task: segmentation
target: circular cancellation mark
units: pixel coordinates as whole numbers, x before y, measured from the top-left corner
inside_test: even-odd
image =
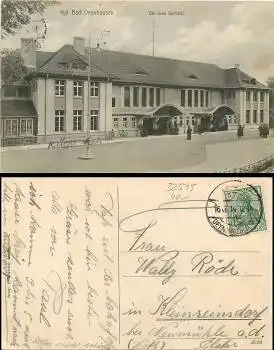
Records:
[[[213,189],[208,198],[206,206],[206,216],[209,223],[213,229],[222,234],[231,237],[236,237],[246,235],[252,232],[266,230],[266,224],[263,203],[260,186],[250,185],[238,180],[230,180],[222,183]]]

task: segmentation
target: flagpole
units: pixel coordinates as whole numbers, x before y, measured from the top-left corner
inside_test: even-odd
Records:
[[[90,159],[94,158],[91,153],[90,146],[90,97],[91,77],[91,37],[89,32],[88,51],[88,81],[87,106],[87,137],[86,150],[86,154],[82,156],[78,157],[81,159]]]

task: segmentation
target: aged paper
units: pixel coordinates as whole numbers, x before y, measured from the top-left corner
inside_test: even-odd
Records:
[[[272,182],[268,178],[51,178],[3,178],[2,186],[2,349],[248,349],[259,349],[270,350],[272,346],[272,298],[271,262],[272,250]]]

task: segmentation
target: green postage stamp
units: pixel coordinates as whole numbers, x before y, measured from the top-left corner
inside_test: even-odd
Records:
[[[242,235],[252,232],[261,231],[265,231],[267,228],[264,209],[262,198],[261,187],[259,186],[248,186],[239,188],[223,189],[226,205],[227,221],[229,229],[230,234],[235,236]]]

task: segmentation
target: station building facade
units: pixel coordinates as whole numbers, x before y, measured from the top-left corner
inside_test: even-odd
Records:
[[[75,37],[72,45],[65,45],[55,52],[47,52],[37,51],[34,39],[21,39],[21,53],[26,69],[26,84],[1,87],[1,141],[3,145],[13,143],[43,143],[64,136],[76,140],[85,139],[89,134],[102,135],[109,133],[120,135],[121,130],[125,136],[138,136],[141,125],[151,132],[163,121],[177,124],[180,133],[185,133],[189,124],[195,133],[201,124],[204,131],[235,130],[240,123],[247,129],[257,129],[260,124],[269,122],[269,89],[254,78],[241,71],[239,65],[227,70],[212,64],[179,60],[106,50],[98,48],[87,49],[84,38]]]

